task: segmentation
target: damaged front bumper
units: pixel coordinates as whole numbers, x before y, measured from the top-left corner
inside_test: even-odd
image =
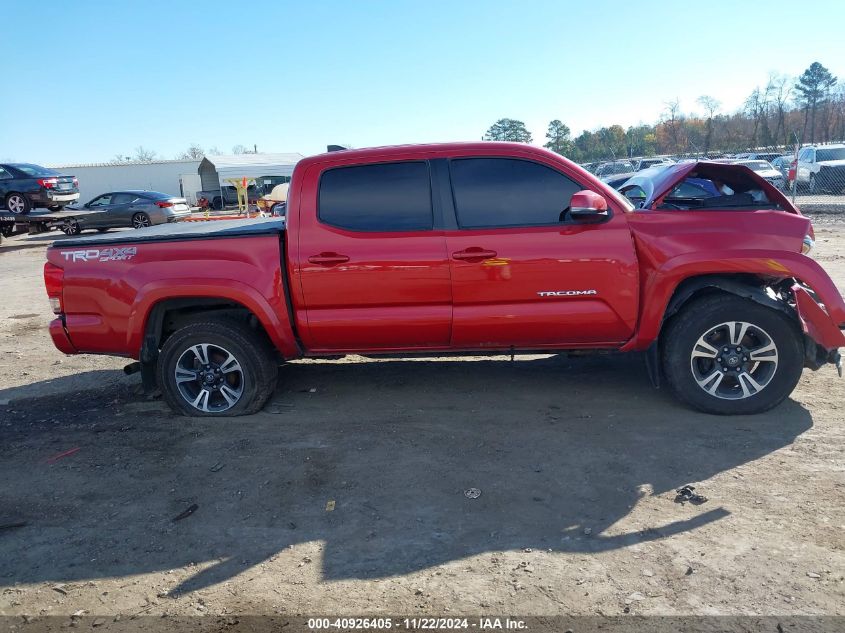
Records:
[[[839,324],[826,310],[825,306],[817,301],[803,285],[796,283],[791,288],[795,303],[795,308],[805,336],[805,367],[815,370],[828,363],[833,363],[837,368],[838,374],[842,377],[842,360],[838,348],[845,347],[845,334],[842,330],[845,324]]]

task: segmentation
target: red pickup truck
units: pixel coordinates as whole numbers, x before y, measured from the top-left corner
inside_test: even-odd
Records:
[[[720,414],[763,412],[791,394],[804,368],[840,363],[837,349],[845,343],[845,303],[827,273],[805,253],[812,247],[812,225],[778,190],[744,166],[705,162],[670,165],[637,173],[617,192],[562,156],[528,145],[486,142],[347,150],[310,157],[298,163],[291,181],[286,218],[196,223],[62,240],[49,248],[44,274],[55,318],[49,331],[62,352],[110,354],[137,359],[145,387],[159,388],[173,409],[189,415],[238,415],[258,411],[275,389],[278,365],[285,360],[352,353],[383,354],[559,350],[643,351],[653,383],[665,380],[681,400],[704,411]]]

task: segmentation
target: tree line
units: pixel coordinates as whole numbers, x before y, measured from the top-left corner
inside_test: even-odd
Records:
[[[132,154],[116,154],[109,163],[116,164],[123,164],[133,162],[148,163],[160,160],[169,160],[164,156],[159,154],[155,151],[138,145],[135,149]],[[201,160],[205,155],[212,156],[220,155],[223,153],[216,147],[211,147],[207,151],[201,146],[197,144],[191,144],[186,150],[174,156],[176,160]],[[252,150],[243,145],[240,144],[233,146],[231,154],[244,154],[257,153],[257,146],[253,146]]]
[[[798,144],[845,140],[845,82],[841,82],[819,62],[814,62],[796,79],[776,73],[770,75],[765,85],[756,87],[736,112],[722,113],[720,101],[708,95],[702,95],[696,101],[703,111],[699,113],[683,113],[677,99],[667,102],[656,123],[631,126],[611,125],[582,133],[574,138],[569,127],[557,119],[549,122],[544,147],[579,162],[668,154],[673,155],[706,155],[712,152],[737,152],[754,148],[788,149]],[[522,120],[504,118],[491,125],[482,139],[530,143],[534,140]]]

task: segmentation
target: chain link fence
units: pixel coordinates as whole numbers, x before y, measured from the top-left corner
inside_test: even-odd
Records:
[[[618,158],[581,165],[611,184],[621,184],[625,175],[659,165],[704,160],[744,164],[781,190],[801,208],[811,212],[845,213],[845,140],[839,142],[798,146],[753,148],[729,152],[715,151],[706,153],[695,152],[658,156]]]

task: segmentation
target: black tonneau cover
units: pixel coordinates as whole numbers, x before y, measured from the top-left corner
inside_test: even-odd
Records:
[[[285,218],[257,218],[255,219],[198,221],[170,223],[141,229],[129,230],[106,234],[97,234],[54,241],[52,247],[89,246],[104,244],[156,242],[255,236],[282,233],[285,229]]]

